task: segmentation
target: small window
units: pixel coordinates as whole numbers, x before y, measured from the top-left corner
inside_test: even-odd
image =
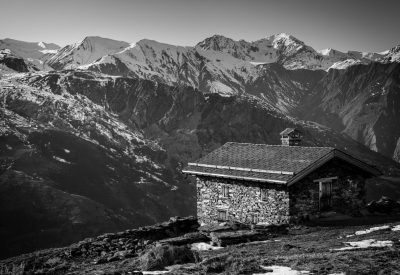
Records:
[[[226,221],[227,219],[227,211],[225,210],[218,210],[218,221]]]
[[[259,221],[259,217],[257,213],[253,213],[251,216],[251,223],[253,224],[257,224]]]
[[[202,188],[201,187],[197,187],[197,199],[200,200],[202,199],[202,195],[200,194],[202,194],[201,190]]]
[[[222,186],[222,196],[224,197],[228,197],[229,195],[229,186]]]
[[[260,188],[260,200],[263,201],[267,201],[268,199],[268,193],[267,189]]]

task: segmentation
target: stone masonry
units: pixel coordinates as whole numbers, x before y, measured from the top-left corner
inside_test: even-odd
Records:
[[[197,177],[197,216],[200,224],[211,224],[221,222],[218,217],[219,211],[226,211],[226,215],[227,220],[245,223],[257,223],[283,224],[289,222],[289,195],[285,187],[274,184],[250,182],[245,181],[224,179],[211,177]],[[225,197],[223,193],[223,187],[228,187],[228,193]],[[261,193],[264,189],[264,198],[262,201]]]

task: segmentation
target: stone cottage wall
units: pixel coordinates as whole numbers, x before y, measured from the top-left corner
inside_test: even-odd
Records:
[[[313,181],[317,178],[338,177],[338,179],[332,181],[332,210],[336,212],[351,215],[358,215],[360,210],[365,206],[365,180],[367,176],[363,171],[351,165],[340,160],[331,160],[305,178],[289,187],[290,197],[290,210],[291,220],[294,221],[317,217],[320,215],[319,208],[319,183]]]
[[[228,220],[246,223],[252,223],[254,216],[257,216],[258,222],[274,224],[289,223],[289,195],[285,187],[275,184],[261,183],[224,179],[209,177],[197,177],[197,215],[199,223],[210,224],[218,223],[218,210],[223,210],[227,211],[227,216]],[[266,196],[266,201],[261,201],[261,188],[267,189]],[[229,186],[229,194],[225,198],[222,193],[223,186]]]

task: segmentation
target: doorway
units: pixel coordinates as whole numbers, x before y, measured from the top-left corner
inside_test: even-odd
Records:
[[[323,182],[319,182],[319,208],[320,212],[328,211],[332,209],[332,181],[325,181]]]

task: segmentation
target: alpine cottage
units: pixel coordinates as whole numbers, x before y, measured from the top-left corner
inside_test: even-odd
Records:
[[[281,224],[318,217],[322,212],[329,211],[352,215],[356,215],[365,205],[365,179],[381,174],[377,169],[354,157],[337,149],[329,147],[300,147],[300,134],[296,129],[288,128],[281,133],[282,145],[272,145],[229,142],[194,163],[189,163],[182,173],[196,176],[197,188],[197,214],[199,222],[203,224],[219,223],[228,220],[251,224],[256,223]]]

